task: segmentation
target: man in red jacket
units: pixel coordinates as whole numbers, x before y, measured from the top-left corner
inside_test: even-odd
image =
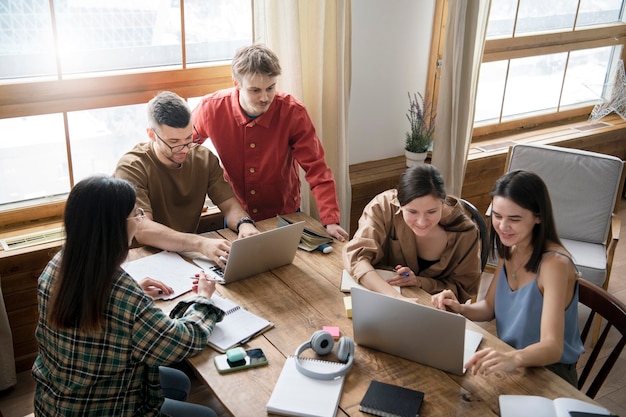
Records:
[[[255,221],[299,211],[301,202],[298,165],[302,167],[317,203],[320,219],[330,235],[341,241],[347,240],[348,233],[339,225],[340,215],[333,174],[324,159],[324,150],[304,105],[290,94],[276,91],[277,78],[282,72],[277,56],[264,45],[251,45],[238,50],[232,62],[234,87],[207,95],[193,111],[193,120],[200,142],[209,137],[218,154],[228,180],[242,206]]]

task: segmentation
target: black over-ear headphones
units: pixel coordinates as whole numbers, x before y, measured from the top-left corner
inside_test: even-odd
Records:
[[[340,377],[346,374],[352,366],[354,359],[354,349],[355,351],[354,341],[348,337],[341,337],[338,343],[337,354],[338,360],[345,363],[341,368],[331,373],[323,373],[317,372],[305,367],[301,362],[300,354],[304,351],[309,348],[313,349],[318,355],[325,355],[332,351],[334,344],[334,339],[331,334],[323,330],[318,330],[311,336],[310,340],[299,346],[295,354],[295,364],[298,371],[304,375],[314,379],[325,380],[332,380]]]

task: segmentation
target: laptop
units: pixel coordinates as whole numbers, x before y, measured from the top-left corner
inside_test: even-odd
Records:
[[[401,300],[365,289],[354,287],[351,291],[354,340],[358,344],[407,359],[458,375],[465,374],[464,365],[475,352],[482,339],[482,333],[466,329],[466,320],[463,316],[431,307]]]
[[[299,222],[269,230],[258,234],[232,241],[229,255],[224,270],[214,262],[206,258],[194,258],[193,262],[203,269],[208,276],[223,284],[227,284],[238,281],[263,272],[289,264],[293,261],[304,227],[304,221]]]

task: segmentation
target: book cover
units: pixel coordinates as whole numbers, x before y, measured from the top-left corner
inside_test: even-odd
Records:
[[[382,417],[414,417],[419,416],[419,412],[424,396],[423,392],[374,380],[372,380],[360,404],[359,411]]]
[[[266,407],[267,412],[287,416],[314,417],[335,417],[344,381],[343,376],[333,380],[320,380],[311,378],[299,372],[295,364],[295,356],[289,356],[286,360]],[[329,373],[341,369],[345,364],[314,359],[301,358],[301,365],[318,372]]]
[[[603,415],[610,415],[610,413],[606,408],[587,402],[572,398],[557,398],[553,400],[541,396],[525,395],[499,395],[499,401],[500,413],[501,417],[521,417],[525,416],[542,417],[570,417],[570,412],[574,411],[595,413]]]
[[[310,252],[315,250],[321,245],[330,243],[334,240],[329,235],[325,235],[314,231],[305,227],[302,233],[301,239],[298,246],[299,248]],[[279,220],[278,227],[294,223],[277,214]]]

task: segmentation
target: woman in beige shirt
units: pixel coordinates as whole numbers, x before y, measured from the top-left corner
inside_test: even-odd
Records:
[[[465,213],[459,199],[446,195],[443,179],[437,168],[428,164],[420,164],[407,169],[403,174],[397,188],[385,191],[375,197],[365,208],[359,222],[359,226],[354,236],[344,248],[343,257],[345,267],[358,282],[371,290],[397,297],[404,298],[392,286],[418,286],[433,294],[449,288],[462,303],[477,293],[480,277],[480,244],[478,228]],[[386,281],[374,269],[395,269],[397,275]]]

